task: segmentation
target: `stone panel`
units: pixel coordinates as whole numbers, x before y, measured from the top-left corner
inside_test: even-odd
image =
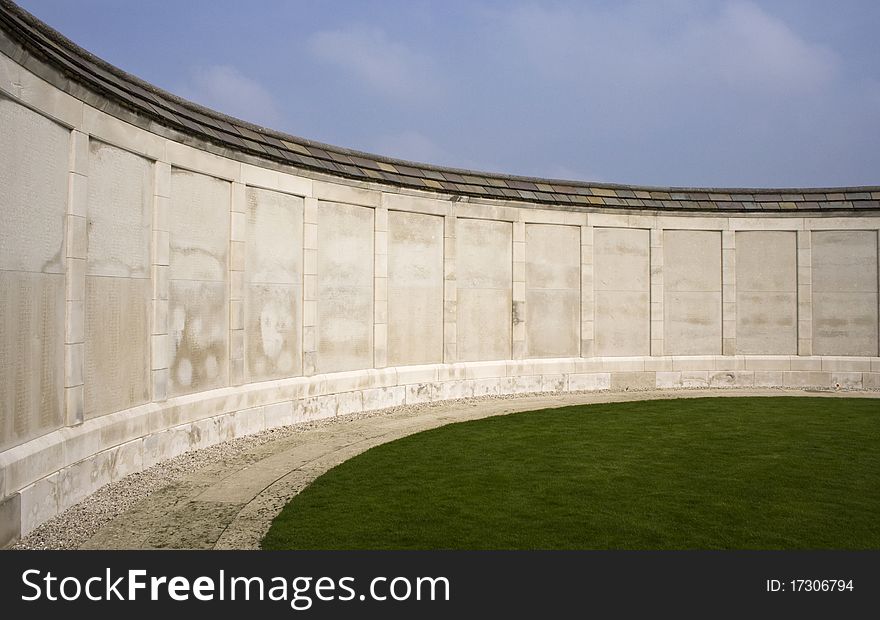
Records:
[[[597,291],[595,295],[595,315],[596,319],[595,336],[596,355],[612,357],[644,355],[650,354],[650,293],[633,291]]]
[[[317,319],[318,350],[317,371],[322,373],[370,368],[373,364],[372,340],[373,336],[373,280],[374,214],[371,208],[321,201],[318,206],[318,286]]]
[[[169,216],[170,244],[170,274],[168,319],[169,341],[169,395],[179,395],[224,386],[228,381],[228,295],[226,278],[229,241],[230,183],[212,177],[172,168],[171,212]]]
[[[629,356],[650,354],[650,239],[649,229],[594,228],[594,239],[595,343],[596,354],[602,356]]]
[[[844,231],[812,231],[812,309],[813,355],[857,355],[878,356],[878,290],[877,231],[848,230]]]
[[[149,160],[95,140],[89,141],[88,217],[88,262],[87,275],[149,278],[152,190],[152,164]]]
[[[151,289],[149,280],[144,279],[88,276],[86,280],[84,383],[84,415],[88,418],[129,408],[149,401],[149,390],[150,351],[149,346],[149,316]]]
[[[0,206],[0,270],[52,273],[63,273],[62,251],[67,194],[68,176],[69,131],[56,123],[0,95]]]
[[[580,228],[576,226],[527,224],[525,230],[526,258],[525,262],[527,351],[529,357],[558,357],[575,356],[579,354],[580,344]]]
[[[88,231],[85,311],[84,414],[87,418],[128,408],[149,401],[150,337],[149,311],[151,298],[150,276],[150,246],[153,182],[152,164],[149,160],[92,139],[89,143],[89,173],[87,211]]]
[[[228,378],[227,349],[228,314],[226,283],[188,280],[172,280],[170,284],[168,325],[170,342],[169,391],[173,394],[185,394],[225,386]]]
[[[511,355],[512,263],[512,226],[509,222],[469,219],[458,219],[456,223],[457,341],[458,361],[468,361],[509,359]]]
[[[8,448],[60,427],[63,421],[65,288],[64,267],[64,223],[67,204],[68,166],[70,131],[47,118],[0,95],[0,449]]]
[[[423,214],[389,211],[388,219],[388,364],[392,366],[443,362],[443,300],[444,280],[443,249],[444,221],[442,217]]]
[[[0,400],[0,448],[8,448],[60,427],[63,421],[62,397],[64,374],[63,328],[65,312],[64,295],[65,287],[63,275],[0,271]]]
[[[721,235],[720,231],[688,230],[665,230],[663,239],[664,265],[664,318],[665,354],[670,355],[720,355],[722,351]]]
[[[245,292],[245,356],[248,382],[299,375],[302,371],[301,337],[302,331],[302,311],[303,199],[282,193],[254,188],[247,188],[247,232],[245,277],[247,284]]]
[[[171,211],[169,215],[170,247],[170,279],[175,280],[224,281],[226,277],[229,234],[230,183],[204,175],[172,168]]]
[[[770,355],[797,354],[797,233],[792,231],[738,231],[736,235],[736,350],[738,354]]]

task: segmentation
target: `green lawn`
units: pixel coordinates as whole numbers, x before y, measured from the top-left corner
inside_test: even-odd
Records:
[[[291,501],[273,523],[262,545],[267,549],[709,549],[880,548],[880,399],[776,398],[708,398],[591,405],[542,410],[448,425],[373,448],[327,472]]]

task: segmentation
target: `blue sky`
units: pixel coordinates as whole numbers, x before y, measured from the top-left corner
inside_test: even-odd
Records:
[[[869,0],[690,1],[673,0],[569,2],[423,1],[302,2],[293,0],[18,0],[21,5],[90,51],[120,67],[174,93],[235,116],[310,139],[406,159],[483,170],[571,179],[659,185],[740,186],[818,186],[880,184],[880,2]]]

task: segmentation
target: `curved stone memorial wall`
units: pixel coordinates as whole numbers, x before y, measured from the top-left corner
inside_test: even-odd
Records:
[[[179,99],[103,63],[6,0],[0,2],[0,543],[7,544],[110,481],[192,449],[278,426],[405,404],[492,394],[730,386],[880,389],[878,346],[878,247],[880,187],[817,189],[687,189],[605,185],[496,175],[403,162],[315,143],[241,122]]]

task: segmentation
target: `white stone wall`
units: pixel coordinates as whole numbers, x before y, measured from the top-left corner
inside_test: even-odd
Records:
[[[0,394],[0,513],[10,537],[26,532],[104,484],[178,453],[275,426],[403,404],[492,394],[687,387],[800,387],[880,389],[878,346],[878,216],[805,217],[794,211],[767,216],[563,209],[499,200],[465,198],[345,180],[228,153],[222,156],[140,129],[55,89],[0,54]]]

